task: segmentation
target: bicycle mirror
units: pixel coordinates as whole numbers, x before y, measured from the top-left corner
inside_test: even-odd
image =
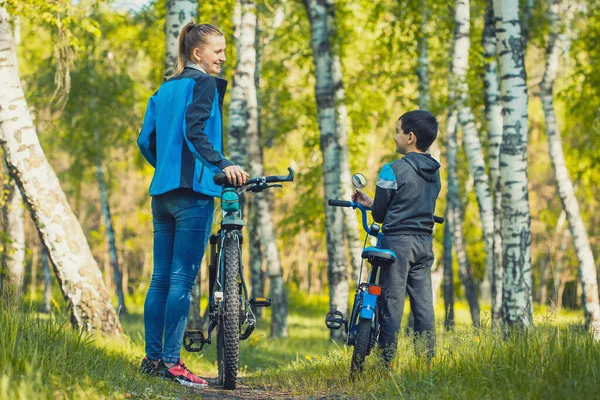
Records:
[[[363,174],[359,173],[355,173],[352,177],[352,183],[355,188],[360,189],[364,188],[367,184],[367,180]]]

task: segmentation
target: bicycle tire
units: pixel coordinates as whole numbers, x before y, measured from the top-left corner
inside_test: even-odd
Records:
[[[223,246],[224,268],[224,288],[223,311],[219,321],[218,335],[217,340],[217,350],[219,383],[223,385],[224,389],[231,390],[235,389],[237,381],[239,354],[239,339],[240,333],[239,310],[239,286],[238,282],[239,268],[239,248],[237,240],[233,234],[229,234],[225,239]]]
[[[370,350],[372,329],[370,319],[360,318],[357,326],[357,330],[350,371],[350,378],[355,379],[363,370],[366,357]]]

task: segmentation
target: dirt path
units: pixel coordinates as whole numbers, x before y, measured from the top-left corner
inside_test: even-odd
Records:
[[[250,400],[275,399],[295,400],[304,399],[349,399],[341,395],[328,395],[302,396],[294,395],[290,393],[273,391],[269,390],[266,388],[250,388],[249,386],[245,385],[243,380],[238,381],[237,387],[234,391],[222,389],[218,384],[217,378],[207,378],[209,385],[207,388],[199,390],[190,389],[196,393],[200,392],[203,399],[252,399]]]

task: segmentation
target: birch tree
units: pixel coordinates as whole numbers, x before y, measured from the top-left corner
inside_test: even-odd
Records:
[[[121,314],[127,314],[127,309],[125,303],[122,272],[119,266],[116,243],[116,237],[113,225],[113,220],[110,208],[108,190],[101,158],[99,158],[97,167],[96,168],[96,178],[98,183],[100,194],[100,201],[105,223],[106,234],[108,242],[110,263],[113,273],[113,280],[116,290],[118,302],[117,311]]]
[[[172,75],[175,70],[177,63],[179,45],[178,40],[180,31],[183,26],[189,22],[192,18],[197,19],[198,16],[197,11],[198,5],[196,0],[166,0],[166,7],[165,37],[166,45],[165,72],[166,77]]]
[[[238,111],[244,118],[245,131],[247,135],[249,154],[249,168],[251,176],[264,176],[264,172],[261,139],[259,129],[259,116],[257,90],[255,75],[257,53],[256,40],[257,26],[258,22],[256,4],[254,0],[241,0],[241,18],[238,51],[238,59],[234,78],[235,84],[243,95],[242,108]],[[262,255],[266,262],[266,274],[270,283],[270,295],[272,302],[271,337],[287,337],[288,333],[287,320],[287,298],[279,254],[275,239],[273,220],[271,214],[271,206],[266,192],[255,193],[252,203],[259,235]]]
[[[320,134],[320,143],[323,160],[323,174],[325,210],[325,221],[328,264],[328,272],[330,303],[330,310],[338,310],[347,315],[349,288],[347,274],[347,263],[344,248],[344,230],[343,213],[339,207],[331,207],[327,206],[327,200],[339,198],[342,194],[341,187],[341,163],[342,159],[338,136],[332,59],[329,41],[329,29],[326,0],[303,0],[310,24],[310,34],[316,80],[315,93],[317,104],[317,115]],[[343,333],[339,330],[331,330],[331,338],[340,339]]]
[[[449,95],[450,109],[447,124],[447,147],[446,152],[448,167],[448,191],[447,195],[448,221],[452,234],[453,243],[459,265],[459,275],[463,283],[474,326],[479,326],[480,320],[480,314],[477,296],[466,252],[463,235],[463,222],[464,218],[459,190],[457,157],[458,149],[457,126],[459,121],[465,125],[472,124],[472,120],[468,118],[469,112],[465,103],[464,87],[467,83],[463,83],[468,65],[469,35],[469,5],[467,0],[455,0],[455,23],[452,58],[449,80]],[[468,136],[467,129],[463,129],[466,141]]]
[[[544,74],[541,84],[541,98],[549,144],[549,152],[556,179],[559,194],[566,216],[579,264],[579,274],[582,285],[582,299],[587,325],[591,331],[595,340],[600,341],[600,308],[595,261],[584,224],[580,214],[579,206],[565,161],[562,145],[560,130],[556,118],[553,99],[553,88],[559,65],[560,45],[569,39],[561,32],[560,13],[561,0],[551,0],[548,14],[550,25],[550,31],[546,55],[546,61]],[[572,24],[572,8],[565,22],[567,26]]]
[[[453,78],[456,79],[457,93],[458,118],[462,128],[463,136],[463,142],[471,174],[474,180],[474,187],[479,207],[486,260],[483,283],[481,291],[486,302],[490,300],[490,286],[489,279],[494,263],[493,250],[494,224],[493,203],[490,191],[489,180],[486,170],[482,147],[479,138],[474,116],[469,103],[467,77],[468,61],[470,46],[470,6],[468,0],[457,0],[455,8],[455,17],[456,25],[455,32],[457,44],[453,58]]]
[[[11,284],[17,293],[21,293],[23,288],[23,283],[25,272],[25,243],[24,214],[22,197],[16,184],[12,178],[9,178],[7,186],[4,191],[6,198],[2,209],[4,229],[7,235],[7,242],[3,253],[2,262],[7,269],[9,280]],[[3,170],[8,173],[9,170],[5,164]]]
[[[332,71],[333,83],[335,90],[337,138],[340,151],[341,163],[340,167],[341,171],[340,181],[343,198],[349,199],[353,193],[353,187],[351,183],[351,172],[349,160],[348,139],[348,133],[350,124],[350,120],[346,104],[346,96],[342,76],[342,66],[339,51],[331,51],[332,63]],[[360,266],[362,261],[361,257],[363,245],[360,239],[358,227],[358,220],[355,210],[348,208],[343,208],[344,220],[344,230],[350,253],[350,261],[353,273],[353,278],[356,282],[359,277]],[[327,9],[329,33],[329,44],[335,43],[336,33],[337,27],[335,15],[335,4],[333,0],[327,0]]]
[[[494,0],[494,10],[499,58],[499,71],[501,86],[503,125],[503,136],[500,152],[500,182],[503,210],[501,219],[503,276],[502,314],[504,327],[521,326],[530,326],[532,322],[533,307],[532,290],[531,237],[527,166],[528,121],[527,105],[528,101],[524,60],[524,51],[519,20],[518,0]]]
[[[499,154],[502,141],[502,108],[500,100],[499,84],[496,58],[497,48],[494,17],[493,0],[486,0],[485,23],[482,38],[482,45],[485,59],[484,88],[485,117],[488,136],[488,153],[490,180],[494,195],[493,250],[493,266],[492,271],[487,271],[486,277],[490,282],[490,286],[492,310],[492,319],[494,326],[500,326],[502,319],[502,281],[503,277],[502,262],[502,240],[500,228],[502,210],[501,205],[502,197],[500,193],[499,181],[500,177],[499,163],[500,159]]]
[[[25,98],[17,69],[11,57],[12,40],[7,11],[0,7],[0,140],[7,165],[19,188],[29,209],[34,222],[48,251],[58,277],[61,289],[70,307],[73,322],[77,327],[90,331],[96,330],[110,334],[117,334],[121,332],[119,320],[103,282],[100,270],[92,255],[84,234],[61,188],[57,177],[47,160],[40,145]]]

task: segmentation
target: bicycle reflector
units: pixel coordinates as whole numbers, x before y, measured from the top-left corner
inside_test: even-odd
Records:
[[[380,296],[381,294],[381,286],[371,285],[368,288],[368,293],[373,295]]]
[[[227,188],[223,190],[221,200],[221,205],[222,209],[226,212],[234,212],[239,210],[239,197],[236,189],[232,188]]]

